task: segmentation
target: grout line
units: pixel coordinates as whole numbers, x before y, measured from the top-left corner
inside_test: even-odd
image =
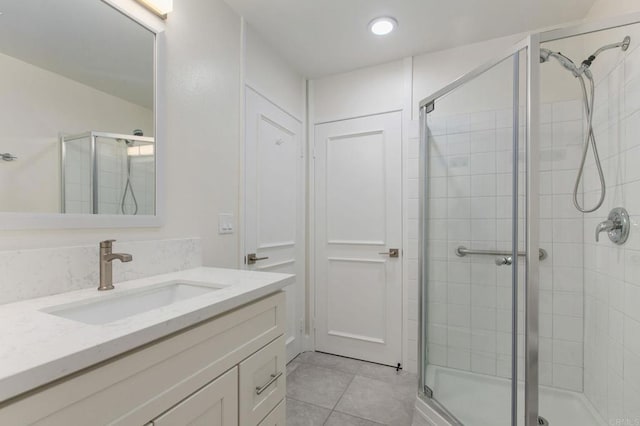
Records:
[[[389,425],[385,424],[384,424],[377,421],[358,416],[350,413],[342,412],[337,410],[333,410],[332,413],[335,412],[349,416],[355,418],[369,422],[378,423],[376,424],[387,426]]]
[[[329,419],[335,410],[335,409],[341,400],[348,389],[350,387],[356,376],[354,373],[352,378],[343,391],[333,407],[330,412],[329,415],[323,424],[327,424],[326,423]],[[330,370],[342,373],[345,373],[341,371],[334,369],[330,369]]]
[[[293,400],[300,403],[308,405],[311,405],[317,408],[320,408],[325,410],[329,410],[333,411],[334,410],[326,407],[325,407],[306,401],[305,401],[295,398],[289,396],[285,396],[285,399],[288,399]]]
[[[334,410],[342,399],[344,395],[355,379],[356,375],[353,375],[353,376],[349,383],[341,394],[333,408],[332,411]]]
[[[331,410],[331,411],[323,423],[323,425],[326,425],[329,420],[331,416],[334,412],[336,410]]]

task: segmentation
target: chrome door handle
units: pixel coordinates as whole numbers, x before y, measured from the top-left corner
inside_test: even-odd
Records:
[[[280,372],[276,374],[271,374],[268,382],[261,386],[256,387],[256,394],[259,395],[264,392],[267,388],[279,378],[284,374]]]
[[[270,257],[264,256],[266,257],[257,257],[256,253],[251,253],[247,255],[247,262],[245,262],[249,265],[255,264],[258,261],[265,260],[269,258]]]
[[[383,255],[387,255],[392,258],[398,258],[399,256],[399,249],[395,248],[390,248],[388,252],[380,252],[379,254]]]
[[[504,257],[500,257],[496,258],[495,262],[497,266],[508,265],[512,265],[512,257],[510,256],[506,256]]]

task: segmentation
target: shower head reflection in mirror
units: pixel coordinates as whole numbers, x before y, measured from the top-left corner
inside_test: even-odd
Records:
[[[573,191],[573,203],[577,210],[583,213],[590,213],[595,211],[601,207],[604,202],[606,191],[606,186],[605,179],[598,153],[596,139],[593,130],[593,120],[595,89],[595,84],[590,68],[594,60],[603,52],[607,50],[619,48],[623,51],[627,51],[631,40],[628,35],[621,42],[609,44],[601,47],[582,62],[579,66],[569,58],[561,53],[552,51],[548,49],[540,49],[540,63],[548,62],[552,58],[570,72],[578,79],[582,92],[584,107],[587,119],[587,130],[584,142],[580,166],[576,178]],[[588,208],[585,206],[581,206],[578,200],[578,189],[581,181],[583,180],[586,157],[589,149],[589,145],[591,145],[594,158],[599,177],[600,185],[600,198],[594,207]],[[585,77],[589,82],[589,93],[587,93],[587,86],[585,82]]]

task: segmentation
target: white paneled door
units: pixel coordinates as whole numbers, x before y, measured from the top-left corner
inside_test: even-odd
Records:
[[[401,112],[383,114],[316,125],[315,130],[315,230],[316,350],[391,365],[402,362],[402,264],[400,259],[402,238],[401,157]]]
[[[252,270],[296,274],[296,282],[285,289],[287,300],[287,325],[286,340],[288,361],[300,353],[304,309],[304,152],[301,140],[302,125],[299,121],[247,86],[246,95],[245,152],[245,268]]]

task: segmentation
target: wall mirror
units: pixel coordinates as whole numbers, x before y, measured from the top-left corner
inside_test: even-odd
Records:
[[[157,152],[155,119],[156,33],[101,0],[0,0],[0,135],[0,215],[10,218],[68,216],[155,217],[157,213]],[[79,220],[89,227],[98,222]],[[111,225],[125,225],[121,217]],[[139,218],[130,223],[143,225]]]

